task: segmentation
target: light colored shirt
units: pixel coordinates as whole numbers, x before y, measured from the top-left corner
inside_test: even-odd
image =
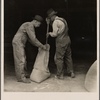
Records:
[[[60,17],[57,16],[55,19],[52,25],[52,28],[53,28],[53,32],[49,32],[50,35],[51,37],[57,37],[58,35],[61,34],[64,30],[65,29],[65,24],[60,20],[59,19],[62,19]],[[59,18],[59,19],[58,19]]]

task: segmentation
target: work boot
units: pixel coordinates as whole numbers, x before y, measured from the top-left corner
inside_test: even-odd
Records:
[[[18,80],[18,82],[29,83],[31,83],[30,79],[28,79],[23,75],[22,75],[20,80]]]
[[[23,79],[22,77],[22,82],[27,83],[31,83],[30,79],[27,79],[25,76]]]
[[[71,73],[66,74],[72,78],[75,78],[75,76],[74,72],[69,72]]]
[[[59,75],[55,75],[55,78],[58,79],[62,79],[63,81],[64,77],[63,75],[57,76]]]
[[[71,74],[71,78],[75,78],[75,75],[72,71]]]
[[[31,81],[29,79],[25,78],[22,79],[17,81],[20,82],[27,83],[31,83]]]

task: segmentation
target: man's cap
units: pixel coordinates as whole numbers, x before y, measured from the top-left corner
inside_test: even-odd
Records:
[[[43,20],[43,18],[39,15],[35,15],[34,19],[40,22],[44,21]]]
[[[57,14],[56,10],[55,12],[52,8],[47,11],[47,16],[48,18],[52,17],[52,16]]]

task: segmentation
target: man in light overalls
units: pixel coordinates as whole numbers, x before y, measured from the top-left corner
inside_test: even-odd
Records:
[[[25,69],[27,65],[25,50],[25,45],[27,40],[31,42],[30,43],[34,44],[33,45],[43,49],[46,50],[46,46],[39,42],[39,41],[36,37],[35,32],[35,28],[39,27],[41,23],[43,20],[44,19],[40,16],[38,15],[37,14],[31,22],[26,22],[21,25],[14,37],[12,41],[13,49],[14,61],[15,65],[15,69],[16,75],[18,82],[30,83],[30,81],[27,77],[27,75]]]
[[[71,42],[70,38],[68,34],[68,26],[66,20],[60,17],[56,16],[57,12],[56,12],[52,9],[51,9],[47,11],[47,15],[48,17],[46,18],[47,24],[51,23],[52,25],[52,27],[53,31],[48,33],[47,36],[47,38],[50,34],[51,37],[56,37],[56,50],[55,57],[55,61],[57,68],[57,75],[55,77],[59,79],[63,79],[64,77],[63,78],[64,72],[64,66],[68,67],[67,68],[67,71],[69,75],[73,78],[75,77],[75,75],[73,69],[73,64],[71,54],[71,47],[70,49]]]

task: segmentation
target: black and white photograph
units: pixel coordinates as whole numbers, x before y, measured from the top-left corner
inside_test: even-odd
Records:
[[[98,92],[99,90],[99,42],[99,29],[98,14],[99,0],[1,0],[1,40],[1,82],[2,88],[1,92],[5,95],[7,93],[22,93],[26,93],[26,95],[30,93],[32,94],[36,93],[38,97],[38,93],[60,93],[67,95],[69,92],[71,97],[71,93],[79,93],[88,94],[90,99],[89,92],[95,94],[95,100],[99,100]],[[59,99],[58,94],[57,94],[58,100],[72,100],[63,96]],[[3,100],[7,100],[4,96],[3,96]],[[76,100],[82,100],[80,97]],[[40,100],[39,98],[35,100]],[[89,99],[85,99],[85,100],[89,100]],[[14,99],[9,99],[12,100]]]

